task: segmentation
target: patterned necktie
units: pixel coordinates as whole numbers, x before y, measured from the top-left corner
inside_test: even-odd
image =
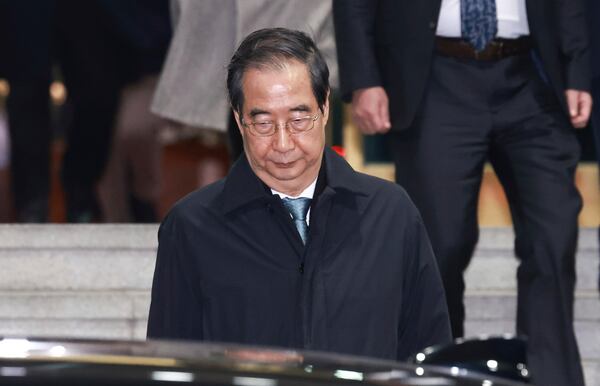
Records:
[[[306,216],[312,200],[308,198],[299,198],[294,199],[290,198],[283,198],[282,201],[284,205],[288,210],[292,216],[292,218],[297,229],[304,244],[305,244],[308,236],[308,226],[306,220]]]
[[[487,44],[496,37],[497,28],[496,0],[461,0],[461,23],[462,37],[468,42],[472,44],[476,51],[483,51]]]

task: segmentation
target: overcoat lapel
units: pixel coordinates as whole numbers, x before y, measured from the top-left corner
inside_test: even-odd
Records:
[[[358,229],[363,208],[363,200],[365,199],[367,187],[361,185],[356,173],[345,160],[327,148],[325,155],[328,183],[319,200],[318,212],[320,216],[323,211],[323,220],[321,229],[324,237],[323,248],[324,255],[333,252]]]
[[[341,192],[336,192],[327,187],[323,193],[324,197],[322,204],[323,208],[318,208],[327,214],[322,225],[323,236],[324,240],[323,247],[324,256],[334,254],[337,249],[348,238],[358,229],[360,218],[360,214],[357,203],[357,196]]]

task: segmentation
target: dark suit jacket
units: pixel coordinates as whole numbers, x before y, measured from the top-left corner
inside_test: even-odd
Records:
[[[596,79],[600,78],[600,1],[596,0],[587,0],[588,7],[587,11],[588,17],[588,25],[590,33],[590,44],[592,60],[592,78]],[[600,101],[594,101],[597,103]]]
[[[592,115],[592,128],[594,132],[595,141],[595,145],[597,160],[600,166],[600,1],[596,0],[588,0],[588,16],[590,31],[591,54],[592,58],[592,95],[594,99]],[[599,284],[598,288],[600,289],[600,274],[599,277]]]
[[[372,177],[354,172],[342,158],[328,149],[324,159],[325,171],[319,178],[320,192],[311,209],[309,242],[304,247],[288,213],[277,196],[272,194],[251,170],[244,156],[236,163],[226,179],[191,194],[176,204],[161,226],[148,327],[148,337],[233,342],[322,350],[394,359],[405,359],[412,353],[426,346],[450,342],[449,324],[442,284],[424,226],[416,209],[400,186]]]
[[[340,85],[343,98],[349,102],[353,90],[377,85],[384,86],[390,99],[390,110],[393,129],[404,129],[411,124],[421,102],[428,79],[434,50],[434,41],[441,0],[334,0],[334,16],[340,72]],[[587,32],[585,28],[585,14],[582,0],[526,0],[529,24],[533,45],[541,60],[544,69],[557,96],[566,112],[565,89],[570,88],[582,90],[590,90],[589,80],[590,75]]]

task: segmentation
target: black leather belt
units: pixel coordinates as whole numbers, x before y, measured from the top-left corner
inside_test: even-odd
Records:
[[[522,37],[515,39],[506,39],[496,38],[489,43],[484,50],[477,52],[471,44],[459,38],[436,37],[435,44],[436,50],[440,55],[464,59],[487,61],[496,61],[507,57],[525,54],[531,49],[531,42],[529,37]]]

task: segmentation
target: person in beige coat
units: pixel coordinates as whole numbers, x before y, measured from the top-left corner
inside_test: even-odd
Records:
[[[223,64],[228,62],[235,48],[244,36],[255,30],[268,27],[285,27],[305,31],[316,41],[328,64],[332,74],[332,86],[337,87],[337,62],[330,0],[171,0],[171,7],[174,33],[151,109],[157,115],[188,126],[224,134],[228,130],[230,115],[230,108],[224,87],[226,74],[226,70]],[[233,134],[238,135],[236,128]]]

